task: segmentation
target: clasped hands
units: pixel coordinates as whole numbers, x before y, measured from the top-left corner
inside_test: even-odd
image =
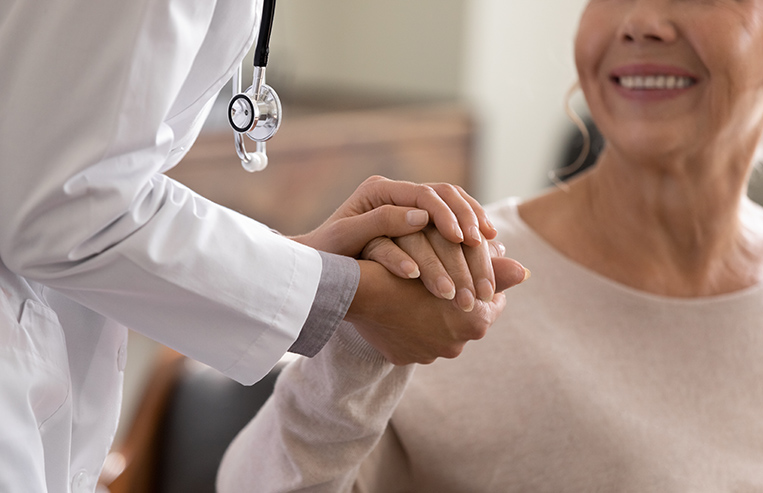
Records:
[[[482,338],[507,304],[503,291],[525,280],[529,272],[518,262],[504,256],[503,245],[492,241],[497,233],[480,204],[458,187],[446,184],[422,185],[377,177],[368,178],[316,231],[291,238],[316,249],[358,259],[361,271],[359,286],[345,319],[351,322],[362,336],[394,364],[430,363],[439,357],[453,358],[459,355],[468,341]]]

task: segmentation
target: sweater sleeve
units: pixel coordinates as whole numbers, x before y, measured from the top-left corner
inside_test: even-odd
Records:
[[[378,444],[413,372],[413,366],[394,366],[388,362],[357,333],[351,324],[343,322],[323,350],[313,359],[300,359],[287,366],[279,378],[273,395],[253,420],[240,433],[226,452],[218,477],[218,493],[244,491],[273,492],[302,491],[337,493],[353,491],[361,465]]]

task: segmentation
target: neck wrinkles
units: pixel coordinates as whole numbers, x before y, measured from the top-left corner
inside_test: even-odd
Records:
[[[748,166],[734,165],[739,160],[700,157],[659,163],[625,161],[614,149],[606,149],[595,169],[572,186],[569,196],[578,211],[583,235],[588,236],[589,247],[600,247],[599,256],[606,260],[599,268],[606,275],[647,290],[673,296],[694,296],[718,294],[748,287],[759,280],[760,239],[750,235],[744,224],[744,198]]]

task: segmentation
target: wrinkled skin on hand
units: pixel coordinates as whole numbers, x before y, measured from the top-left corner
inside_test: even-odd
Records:
[[[360,334],[390,361],[397,365],[416,363],[429,364],[439,357],[453,358],[459,355],[468,341],[481,339],[506,306],[505,294],[499,292],[489,302],[476,300],[473,309],[467,313],[451,301],[434,297],[419,280],[405,280],[392,275],[381,265],[368,261],[361,261],[361,277],[373,278],[375,282],[360,286],[352,305],[357,303],[360,308],[350,311],[346,319],[353,323]],[[493,260],[496,277],[497,288],[501,291],[522,282],[526,276],[524,268],[512,259],[499,257]],[[373,303],[364,302],[367,296],[377,302]]]
[[[491,258],[491,247],[487,240],[497,234],[482,207],[459,187],[445,184],[422,185],[373,177],[365,181],[326,222],[314,231],[292,239],[320,250],[357,258],[362,255],[375,261],[360,260],[361,277],[358,289],[345,319],[352,322],[360,334],[394,364],[429,363],[440,357],[452,358],[459,355],[467,341],[482,338],[506,304],[504,296],[492,294],[522,282],[526,271],[517,261],[503,258]],[[448,286],[440,284],[444,278]]]

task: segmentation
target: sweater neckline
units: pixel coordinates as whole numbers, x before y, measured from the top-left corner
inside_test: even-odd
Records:
[[[532,248],[545,253],[544,257],[553,262],[556,268],[567,272],[576,279],[582,280],[596,287],[616,292],[627,297],[640,299],[645,302],[681,306],[720,304],[753,300],[757,303],[763,289],[763,281],[749,287],[732,292],[715,295],[694,297],[684,297],[660,295],[629,286],[605,276],[577,262],[565,255],[541,236],[528,224],[524,220],[519,213],[518,206],[523,201],[515,196],[504,200],[504,205],[508,206],[506,218],[532,242]]]

